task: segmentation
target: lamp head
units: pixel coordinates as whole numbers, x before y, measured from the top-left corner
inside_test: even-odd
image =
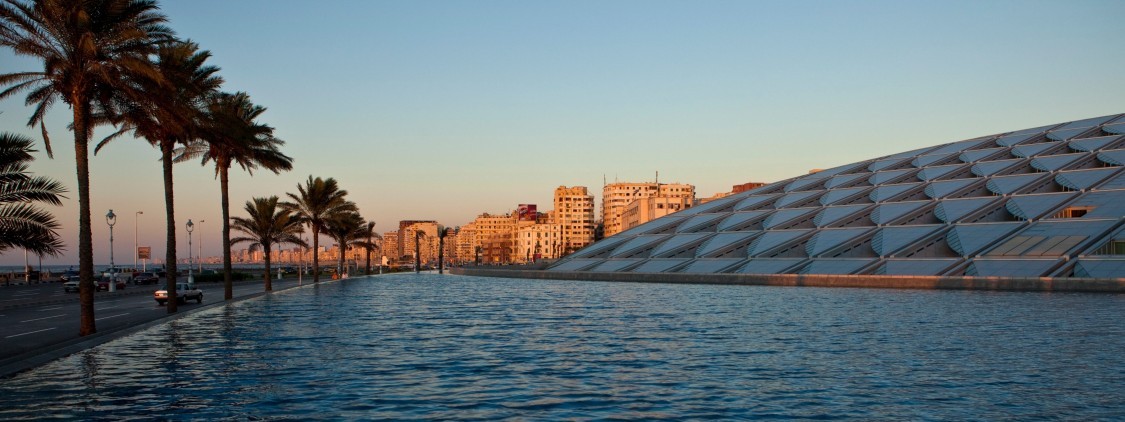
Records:
[[[107,223],[111,226],[115,224],[116,216],[111,208],[107,214],[105,215]]]
[[[186,224],[186,228],[189,233],[191,233],[194,228],[194,223],[189,219]]]

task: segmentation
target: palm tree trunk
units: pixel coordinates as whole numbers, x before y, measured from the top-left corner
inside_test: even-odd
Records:
[[[319,280],[319,255],[318,251],[319,243],[319,232],[318,227],[314,224],[312,224],[312,231],[313,249],[312,253],[313,269],[314,272],[313,277],[313,282],[318,284]]]
[[[365,275],[370,275],[371,273],[370,259],[371,259],[371,247],[365,247]],[[368,242],[370,245],[370,238],[368,238]]]
[[[343,239],[338,239],[339,249],[339,255],[337,273],[337,278],[342,278],[345,271],[344,271],[346,248],[345,244]]]
[[[167,313],[171,314],[177,312],[178,297],[176,292],[177,270],[176,237],[176,227],[174,213],[173,174],[173,163],[172,158],[174,143],[166,140],[161,143],[166,209],[166,227],[167,237],[165,262],[167,278]]]
[[[79,286],[80,298],[80,337],[96,333],[96,329],[94,309],[94,271],[92,251],[92,230],[89,177],[88,140],[90,134],[89,126],[88,103],[83,99],[71,101],[73,109],[77,181],[80,208],[79,217],[79,272],[80,282]]]
[[[222,226],[223,270],[224,274],[224,300],[230,301],[233,297],[233,288],[231,254],[230,226],[229,207],[229,180],[228,176],[229,162],[225,163],[217,163],[219,166],[221,190]]]
[[[268,292],[272,290],[271,263],[270,256],[272,248],[270,244],[263,244],[263,250],[265,270],[264,275],[264,290]]]

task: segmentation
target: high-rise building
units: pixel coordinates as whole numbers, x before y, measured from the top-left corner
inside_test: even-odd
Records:
[[[572,187],[560,186],[554,191],[554,209],[551,213],[552,220],[561,232],[556,236],[558,244],[551,247],[556,250],[550,255],[557,256],[564,255],[587,246],[593,242],[595,226],[595,207],[594,198],[584,186],[576,186]]]
[[[647,198],[663,198],[665,199],[653,201],[653,205],[661,204],[677,207],[673,212],[691,207],[695,199],[694,186],[689,184],[665,184],[656,182],[644,183],[621,182],[608,184],[603,187],[603,212],[602,216],[606,238],[624,230],[623,215],[627,207],[637,200]],[[641,224],[650,220],[643,220],[636,224]]]

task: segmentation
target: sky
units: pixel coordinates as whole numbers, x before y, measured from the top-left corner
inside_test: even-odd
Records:
[[[1125,56],[1119,55],[1125,36],[1125,2],[1111,0],[867,1],[631,1],[389,1],[165,0],[158,2],[176,33],[212,52],[211,64],[221,67],[225,91],[244,91],[268,110],[259,120],[273,126],[295,168],[283,174],[231,172],[232,216],[243,216],[242,205],[254,196],[286,195],[309,176],[334,177],[380,233],[396,229],[398,220],[434,219],[449,227],[464,225],[481,213],[507,213],[523,202],[549,210],[557,186],[587,186],[600,202],[602,181],[662,181],[694,184],[699,198],[730,190],[736,183],[775,181],[826,168],[926,146],[1077,119],[1125,112]],[[95,263],[109,263],[109,229],[103,217],[110,208],[119,216],[114,231],[114,261],[132,265],[134,240],[164,257],[165,209],[158,151],[141,140],[121,137],[90,158]],[[179,255],[187,256],[186,220],[197,222],[193,250],[202,242],[204,256],[220,256],[220,192],[213,168],[186,162],[175,167],[175,207]],[[31,171],[63,182],[71,191],[62,207],[45,206],[61,221],[66,254],[42,259],[45,266],[77,264],[77,201],[70,110],[60,104],[46,118],[55,158],[37,152]],[[25,126],[32,110],[18,97],[0,101],[0,128],[42,141],[38,130]],[[37,61],[0,50],[0,72],[43,69]],[[23,264],[22,250],[0,254],[0,265]],[[101,140],[111,129],[99,127],[93,139]]]

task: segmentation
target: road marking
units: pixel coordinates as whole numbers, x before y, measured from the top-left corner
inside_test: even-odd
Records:
[[[37,295],[41,292],[21,292],[17,293],[14,293],[13,296],[32,296]]]
[[[99,321],[105,319],[113,318],[126,315],[130,314],[128,313],[124,313],[122,314],[108,316],[100,318],[96,318],[95,321]]]
[[[30,332],[13,335],[5,337],[6,339],[11,338],[42,332],[56,329],[56,327],[51,327],[53,328],[49,328]]]
[[[10,301],[25,300],[24,298],[20,298],[18,299],[12,299],[0,300],[0,302]]]
[[[44,311],[55,310],[63,308],[63,306],[55,306],[57,307],[43,308],[42,308],[37,311]]]
[[[30,322],[42,320],[54,318],[65,316],[65,314],[61,314],[59,315],[52,316],[46,317],[33,319],[22,321],[21,322],[21,323],[25,323]]]

